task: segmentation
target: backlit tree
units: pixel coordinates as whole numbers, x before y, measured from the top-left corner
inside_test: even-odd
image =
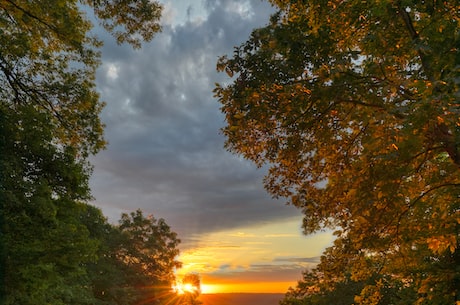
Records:
[[[226,148],[270,169],[264,181],[266,188],[274,197],[285,197],[304,213],[303,228],[307,234],[326,228],[336,229],[337,240],[330,250],[334,253],[335,260],[328,260],[326,254],[318,268],[325,281],[338,283],[350,276],[352,280],[367,283],[354,301],[363,304],[381,303],[384,288],[397,280],[414,291],[417,302],[431,304],[452,304],[459,299],[460,261],[460,107],[459,103],[460,67],[460,1],[362,1],[316,0],[306,1],[272,0],[278,9],[266,27],[254,30],[247,42],[236,48],[232,56],[219,58],[217,68],[233,78],[230,84],[217,84],[215,93],[221,103],[227,124],[223,131],[227,139]]]

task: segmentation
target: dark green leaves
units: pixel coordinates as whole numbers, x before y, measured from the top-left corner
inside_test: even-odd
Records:
[[[113,304],[114,300],[123,305],[145,300],[132,282],[151,283],[170,280],[172,268],[178,265],[174,258],[177,254],[175,235],[162,220],[158,220],[158,229],[147,244],[138,243],[138,251],[144,255],[144,264],[135,268],[126,265],[124,249],[128,248],[129,238],[116,227],[109,225],[98,210],[85,204],[91,197],[88,185],[91,167],[86,159],[104,147],[103,128],[99,115],[103,106],[95,87],[95,72],[99,62],[100,41],[90,35],[92,25],[86,17],[83,5],[89,6],[107,29],[114,34],[118,42],[127,42],[138,48],[142,40],[150,40],[159,29],[161,6],[155,1],[146,1],[5,0],[0,2],[0,204],[2,284],[2,304]],[[148,264],[157,267],[144,274],[142,268]],[[153,241],[168,241],[167,245]],[[155,220],[150,228],[157,228]],[[149,253],[154,253],[162,258],[154,257]],[[157,261],[163,265],[155,265]]]

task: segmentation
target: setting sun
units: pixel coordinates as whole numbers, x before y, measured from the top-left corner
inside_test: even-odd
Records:
[[[185,284],[179,283],[181,284],[176,284],[173,288],[174,291],[179,294],[191,293],[195,293],[199,292],[200,289],[190,283],[183,283]]]
[[[200,242],[182,251],[179,259],[183,264],[181,268],[176,271],[176,278],[180,278],[189,273],[200,274],[202,294],[234,293],[285,293],[289,288],[297,286],[297,280],[302,277],[302,270],[311,268],[316,264],[323,249],[330,245],[333,238],[331,232],[326,232],[306,237],[299,229],[299,220],[297,216],[274,224],[269,223],[261,226],[250,226],[217,232],[211,232],[200,237]]]

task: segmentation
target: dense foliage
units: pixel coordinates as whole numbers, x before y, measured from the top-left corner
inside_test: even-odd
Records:
[[[84,162],[75,160],[75,151],[70,147],[61,148],[53,144],[53,133],[46,113],[37,113],[33,106],[16,106],[16,111],[6,111],[4,105],[0,110],[1,143],[0,170],[2,175],[0,196],[1,210],[2,273],[4,304],[86,304],[90,296],[84,288],[85,278],[84,264],[95,259],[97,241],[89,238],[86,227],[79,222],[78,215],[84,207],[81,202],[88,199],[87,173]]]
[[[216,67],[234,79],[230,84],[216,86],[215,92],[221,103],[228,124],[222,131],[227,137],[226,147],[261,166],[265,164],[270,168],[265,180],[266,189],[275,197],[285,197],[304,213],[303,227],[307,234],[327,227],[336,231],[337,241],[324,254],[320,264],[313,272],[315,282],[303,280],[297,290],[289,294],[284,304],[308,304],[310,296],[326,296],[348,283],[357,291],[349,303],[366,304],[454,304],[460,300],[460,113],[459,97],[460,73],[460,1],[427,1],[393,0],[378,1],[272,0],[278,9],[267,26],[253,31],[248,41],[236,48],[232,57],[223,56]],[[387,303],[389,291],[396,295]],[[302,288],[307,281],[310,289]]]
[[[82,220],[90,232],[90,236],[98,240],[99,244],[96,260],[86,264],[86,269],[93,295],[98,300],[98,304],[144,304],[153,302],[166,303],[173,297],[171,286],[174,280],[174,271],[182,265],[176,259],[179,253],[177,247],[180,241],[163,219],[157,219],[152,216],[145,217],[140,210],[127,214],[123,214],[117,226],[109,225],[98,209],[88,206],[82,215]]]
[[[181,291],[178,296],[178,300],[177,303],[183,305],[199,305],[203,303],[198,299],[201,293],[201,280],[199,275],[195,273],[189,273],[184,275],[181,282]]]
[[[95,70],[98,66],[100,41],[89,34],[92,25],[84,13],[92,10],[102,25],[121,43],[126,42],[139,48],[142,40],[150,40],[159,29],[161,7],[158,2],[146,0],[135,1],[17,0],[0,0],[0,222],[1,226],[0,245],[0,290],[0,304],[137,304],[141,301],[157,299],[163,289],[170,286],[173,270],[180,265],[176,260],[178,239],[163,220],[143,216],[140,211],[122,217],[119,226],[109,225],[100,210],[86,204],[91,197],[88,182],[92,169],[86,158],[104,147],[103,128],[99,116],[103,105],[95,89]]]
[[[95,153],[105,145],[102,135],[103,129],[99,116],[102,106],[94,84],[95,70],[99,63],[98,49],[102,42],[90,35],[91,24],[82,9],[92,10],[102,25],[114,35],[118,42],[127,42],[138,48],[142,39],[149,40],[160,30],[159,22],[161,7],[158,2],[149,0],[129,1],[46,0],[40,1],[10,0],[1,0],[0,5],[0,94],[0,99],[5,108],[15,112],[18,106],[33,105],[38,112],[47,112],[56,140],[64,145],[70,145],[78,149],[78,153],[86,157],[88,153]]]

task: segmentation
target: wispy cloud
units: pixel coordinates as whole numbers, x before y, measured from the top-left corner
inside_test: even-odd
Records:
[[[283,262],[302,263],[308,263],[315,264],[319,263],[320,259],[320,256],[316,256],[314,257],[278,257],[273,260],[275,262]]]
[[[295,237],[299,235],[297,234],[293,234],[285,233],[283,234],[268,234],[264,235],[264,238],[278,238]]]

